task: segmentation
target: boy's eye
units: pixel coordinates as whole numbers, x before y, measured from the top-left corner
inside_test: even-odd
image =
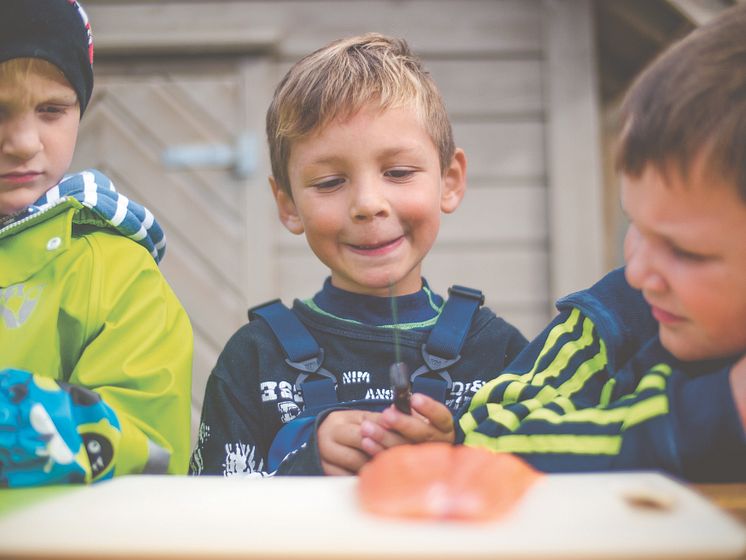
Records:
[[[695,253],[676,247],[672,247],[672,252],[677,258],[697,262],[701,262],[707,260],[708,256]]]
[[[344,179],[340,177],[336,177],[317,182],[312,185],[315,189],[320,190],[328,191],[333,190],[339,187],[344,183]]]
[[[50,105],[42,105],[38,107],[38,112],[48,115],[60,115],[65,113],[67,109],[67,106],[58,105],[54,105],[48,104]]]
[[[395,180],[401,180],[406,179],[410,177],[414,174],[414,170],[407,168],[394,168],[386,171],[384,175]]]

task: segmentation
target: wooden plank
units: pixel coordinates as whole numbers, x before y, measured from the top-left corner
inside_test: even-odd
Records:
[[[245,318],[245,305],[242,297],[229,289],[229,285],[224,276],[217,274],[208,267],[200,265],[199,258],[190,247],[184,245],[181,236],[170,236],[167,253],[161,265],[161,269],[172,288],[188,312],[193,324],[198,326],[215,347],[220,347]]]
[[[147,99],[135,104],[142,112],[139,116],[143,122],[149,124],[150,133],[160,139],[162,148],[159,154],[162,160],[165,149],[191,144],[234,146],[239,135],[245,131],[239,129],[240,122],[230,110],[236,106],[235,100],[238,96],[236,79],[215,83],[212,78],[197,80],[182,76],[167,75],[155,77],[152,87],[153,99]],[[194,191],[204,194],[205,212],[212,212],[219,207],[220,219],[240,220],[243,215],[236,206],[236,196],[240,196],[229,173],[219,167],[205,168],[168,169],[169,172],[182,175],[186,181],[192,182]],[[133,94],[129,90],[128,97]]]
[[[547,239],[546,191],[544,187],[519,186],[515,187],[494,187],[467,187],[466,195],[459,208],[452,214],[443,216],[441,228],[436,247],[453,243],[483,245],[487,243],[504,246],[519,244],[545,244]]]
[[[173,249],[164,260],[161,269],[174,291],[191,318],[194,328],[199,328],[202,335],[214,348],[222,347],[234,331],[244,322],[246,307],[243,300],[225,289],[225,279],[210,274],[204,267],[196,266],[192,254],[177,240],[172,241]]]
[[[88,0],[86,8],[92,22],[98,51],[103,57],[112,52],[174,52],[179,53],[210,52],[254,52],[271,48],[282,56],[292,58],[303,55],[334,39],[373,30],[405,37],[419,52],[457,54],[495,52],[539,52],[541,48],[541,7],[537,0],[461,0],[457,2],[423,0],[285,1],[235,1],[225,0],[206,2],[171,1],[143,2]]]
[[[535,336],[546,326],[551,315],[551,305],[546,296],[548,292],[547,253],[543,246],[483,247],[470,243],[459,247],[439,243],[427,257],[424,264],[424,275],[438,293],[445,294],[449,285],[458,284],[480,288],[485,294],[486,300],[485,304],[499,316],[515,326],[528,338]]]
[[[493,119],[506,116],[513,118],[517,115],[531,116],[535,119],[543,113],[543,105],[541,75],[541,62],[538,57],[515,60],[489,59],[467,60],[424,60],[425,66],[430,72],[442,95],[451,119],[456,121],[465,117]]]
[[[291,33],[283,44],[285,54],[305,54],[334,39],[373,30],[405,38],[418,53],[445,54],[452,56],[474,53],[539,52],[541,42],[541,8],[534,0],[467,0],[434,2],[427,0],[414,1],[389,0],[385,2],[372,0],[365,2],[298,2],[290,9],[296,16],[287,23],[298,32]]]
[[[122,178],[120,189],[128,185],[138,194],[134,198],[153,210],[166,231],[171,243],[177,236],[187,239],[186,245],[193,248],[200,257],[203,266],[208,266],[223,277],[229,289],[238,290],[242,281],[234,249],[241,242],[242,236],[241,224],[231,222],[219,214],[211,211],[200,199],[201,195],[192,191],[187,187],[180,188],[178,177],[165,172],[148,147],[138,141],[143,137],[131,131],[129,127],[111,115],[103,115],[99,118],[101,134],[98,138],[99,148],[106,156],[105,160],[109,170],[120,171]],[[194,212],[196,207],[202,209],[199,220],[183,221]],[[159,213],[157,209],[168,209],[168,214]],[[154,176],[159,178],[157,185],[152,184]]]
[[[503,304],[493,302],[488,300],[485,304],[497,315],[518,329],[529,341],[541,333],[547,325],[552,315],[544,306],[538,305],[534,308],[528,308],[515,309],[507,307]]]
[[[544,135],[545,131],[542,121],[486,121],[477,122],[454,122],[453,127],[456,144],[465,150],[467,158],[467,173],[470,180],[505,183],[509,184],[517,178],[530,180],[543,185],[545,173]]]
[[[85,135],[88,122],[101,118],[114,122],[117,128],[126,132],[139,152],[147,155],[147,159],[159,167],[158,174],[183,180],[187,175],[184,171],[167,169],[161,161],[166,148],[183,143],[225,143],[233,140],[233,135],[220,134],[207,123],[188,116],[190,112],[182,107],[179,99],[165,91],[159,78],[154,77],[144,81],[135,80],[125,84],[104,84],[100,100],[91,107],[91,115],[86,114],[81,136]],[[237,221],[241,218],[235,209],[235,197],[229,197],[225,171],[220,169],[221,181],[216,181],[216,175],[205,169],[205,173],[187,177],[193,185],[183,191],[186,197],[197,197],[202,199],[194,203],[202,205],[205,219],[220,222],[227,220]],[[195,107],[191,114],[199,112]]]
[[[508,304],[512,306],[533,306],[537,304],[548,305],[546,297],[548,280],[546,262],[546,249],[540,246],[532,247],[500,248],[461,246],[438,246],[431,251],[424,263],[423,269],[424,275],[435,286],[445,290],[450,284],[461,284],[481,289],[491,301]]]
[[[209,128],[213,134],[223,138],[230,138],[241,132],[240,127],[242,123],[236,117],[235,109],[239,95],[239,84],[234,76],[226,77],[198,77],[186,75],[174,75],[170,73],[165,78],[166,82],[161,85],[162,92],[185,109],[180,111],[185,119],[189,120],[201,128]]]
[[[89,114],[96,114],[99,103],[104,107],[114,100],[124,106],[125,120],[133,121],[149,130],[145,137],[157,136],[158,141],[151,143],[153,151],[161,157],[165,148],[187,143],[203,144],[208,143],[231,144],[241,131],[237,129],[239,123],[229,108],[235,104],[237,80],[212,75],[198,79],[184,72],[177,75],[164,68],[152,68],[147,72],[142,64],[136,66],[141,73],[134,77],[122,78],[135,67],[127,64],[108,64],[106,76],[99,78],[100,66],[97,66],[97,83],[93,102],[83,122],[82,137],[90,119]],[[242,215],[236,205],[236,196],[240,196],[230,175],[226,175],[225,170],[216,168],[191,168],[183,170],[168,170],[172,175],[192,184],[189,188],[195,192],[205,193],[205,211],[209,213],[219,208],[220,213],[230,219],[241,220]],[[158,106],[154,111],[150,104],[155,99]],[[113,97],[109,92],[113,90],[119,93]],[[135,117],[130,116],[131,111],[135,113]]]
[[[265,113],[275,85],[273,77],[273,64],[268,60],[249,59],[243,64],[239,73],[241,83],[239,105],[247,131],[254,131],[256,142],[256,168],[253,174],[243,182],[245,206],[243,210],[246,217],[244,253],[235,257],[242,260],[245,278],[244,293],[247,304],[254,305],[274,297],[275,268],[274,237],[275,228],[280,226],[274,201],[267,178],[271,173],[269,166],[269,157],[265,137]]]
[[[547,163],[549,171],[549,218],[552,249],[550,257],[550,293],[553,299],[587,286],[600,277],[604,271],[603,256],[604,234],[602,223],[602,183],[596,66],[593,38],[592,6],[589,0],[545,0],[547,39],[547,80],[548,100]]]

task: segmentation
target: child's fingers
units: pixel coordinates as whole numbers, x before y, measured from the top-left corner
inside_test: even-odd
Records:
[[[364,436],[361,441],[361,445],[363,449],[369,456],[373,457],[379,453],[387,449],[381,445],[375,440],[369,437]]]
[[[403,414],[392,407],[388,409],[384,410],[383,414],[386,419],[387,424],[391,426],[391,430],[397,432],[410,443],[418,443],[436,441],[440,441],[453,442],[453,430],[445,431],[445,432],[438,429],[421,416]]]
[[[398,432],[411,441],[415,442],[432,441],[452,441],[454,434],[454,426],[450,410],[443,404],[423,394],[414,394],[411,399],[412,415],[403,414],[392,406],[383,411],[379,423],[384,428]]]
[[[360,468],[370,459],[369,455],[356,447],[362,445],[359,439],[354,447],[337,444],[329,445],[322,451],[320,448],[320,453],[322,465],[326,474],[348,475],[357,473]]]
[[[441,432],[448,432],[453,430],[453,419],[450,411],[444,404],[429,397],[423,394],[416,393],[411,396],[411,405],[414,410],[428,420],[431,425]]]
[[[432,440],[436,431],[427,420],[421,417],[402,413],[392,407],[383,411],[383,415],[390,432],[397,432],[405,439],[411,443],[418,443]]]
[[[360,428],[363,439],[368,438],[373,440],[380,444],[388,432],[386,428],[373,421],[366,420],[362,422]]]
[[[364,411],[354,410],[348,411],[336,411],[328,415],[319,427],[317,434],[318,440],[318,447],[322,465],[326,474],[355,474],[371,457],[362,449],[360,424],[365,418],[375,419],[375,415]]]
[[[349,476],[355,474],[347,470],[336,465],[329,463],[325,461],[322,461],[322,467],[325,475],[330,476]]]
[[[382,448],[387,448],[402,444],[411,443],[397,432],[390,430],[373,420],[367,420],[362,422],[361,427],[361,434],[364,443],[366,438],[373,441]],[[364,448],[367,453],[369,451]]]

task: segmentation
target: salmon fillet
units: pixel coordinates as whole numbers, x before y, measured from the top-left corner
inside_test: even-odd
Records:
[[[485,449],[445,443],[425,443],[414,445],[403,445],[386,450],[375,457],[360,470],[358,485],[358,496],[362,508],[373,513],[386,516],[438,519],[478,520],[497,519],[510,511],[529,487],[543,475],[518,457],[510,454],[493,452]]]

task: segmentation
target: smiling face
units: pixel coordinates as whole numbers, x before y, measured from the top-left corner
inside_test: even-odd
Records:
[[[421,263],[435,241],[440,226],[440,213],[455,211],[465,190],[465,155],[458,149],[446,171],[442,173],[437,149],[412,108],[400,107],[382,110],[372,103],[345,120],[335,120],[321,129],[292,143],[288,166],[292,198],[271,179],[281,221],[293,234],[305,233],[308,244],[317,256],[331,271],[331,281],[334,286],[351,292],[370,295],[387,296],[392,283],[398,295],[416,292],[421,286]]]
[[[78,131],[80,116],[78,100],[75,92],[59,71],[49,63],[35,60],[27,73],[16,73],[11,80],[4,73],[0,82],[0,216],[6,216],[19,212],[34,202],[61,179],[71,163]]]
[[[679,359],[688,361],[741,355],[746,351],[746,204],[732,183],[705,173],[703,158],[699,157],[687,178],[683,177],[672,167],[665,176],[654,166],[648,164],[638,178],[624,176],[622,183],[622,203],[630,222],[625,242],[626,276],[631,285],[641,290],[659,324],[659,333],[662,344]]]

